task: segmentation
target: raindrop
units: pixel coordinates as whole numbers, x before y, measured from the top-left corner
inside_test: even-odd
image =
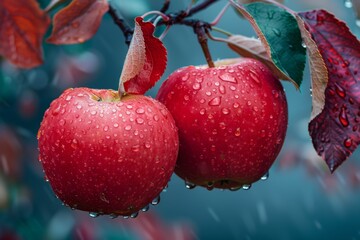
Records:
[[[241,132],[240,128],[238,128],[240,127],[236,128],[234,135],[237,137],[240,136]]]
[[[47,176],[45,174],[44,178],[45,182],[49,182],[49,180]]]
[[[76,149],[77,147],[78,141],[75,139],[73,139],[71,145],[72,148]]]
[[[59,114],[60,110],[60,106],[58,107],[54,110],[52,111],[52,115],[55,116]]]
[[[153,118],[156,122],[157,121],[159,120],[159,117],[156,115],[154,115]]]
[[[304,43],[306,42],[302,42],[301,44],[303,48],[307,48],[306,44]]]
[[[132,127],[131,126],[131,125],[127,125],[125,128],[125,130],[129,131],[129,129],[130,131]]]
[[[352,145],[352,140],[353,139],[349,138],[344,141],[344,145],[345,147],[350,148]]]
[[[241,189],[242,187],[243,186],[239,186],[235,187],[230,187],[229,190],[232,191],[237,191]]]
[[[106,125],[103,129],[106,133],[109,129],[110,128]]]
[[[344,106],[343,108],[342,106],[341,111],[339,115],[339,120],[342,125],[342,126],[346,127],[350,124],[349,123],[346,112]]]
[[[140,150],[140,146],[139,145],[136,145],[132,146],[132,151],[134,152],[138,152]]]
[[[343,88],[336,84],[336,93],[342,98],[344,98],[346,95],[345,90]]]
[[[221,97],[216,97],[212,99],[208,102],[208,105],[212,106],[216,106],[220,105],[221,101]]]
[[[60,119],[59,124],[62,126],[64,126],[66,121],[64,119]]]
[[[220,93],[225,94],[226,92],[225,88],[222,84],[219,88]]]
[[[345,0],[344,2],[344,6],[347,8],[352,8],[353,6],[352,0]]]
[[[94,110],[89,113],[92,115],[96,115],[97,111]]]
[[[120,125],[116,123],[115,122],[113,126],[116,128]]]
[[[147,212],[149,210],[150,206],[148,205],[144,207],[140,210],[143,212]]]
[[[243,190],[249,190],[251,188],[251,184],[244,184],[242,187]]]
[[[66,101],[70,101],[72,97],[73,96],[67,96],[66,99]]]
[[[257,84],[261,85],[261,82],[256,74],[252,72],[249,73],[251,74],[249,74],[252,80],[254,80]]]
[[[192,87],[193,87],[194,90],[199,90],[201,87],[200,83],[194,83]]]
[[[238,108],[239,106],[239,104],[235,102],[233,105],[234,108]]]
[[[137,217],[139,213],[137,212],[133,213],[129,216],[132,218],[136,218]]]
[[[149,143],[145,143],[145,148],[149,149],[151,146]]]
[[[188,95],[184,95],[184,100],[187,101],[189,100],[189,96]]]
[[[264,181],[267,180],[269,176],[269,172],[266,172],[264,176],[260,177],[262,178],[260,179]]]
[[[213,190],[214,186],[214,183],[212,182],[208,182],[206,187],[208,191],[209,189],[209,191]]]
[[[126,108],[128,109],[132,109],[134,107],[131,105],[127,105]]]
[[[189,79],[189,73],[187,73],[182,77],[182,81],[185,81]]]
[[[144,122],[145,121],[141,118],[136,118],[136,122],[139,124],[143,124]]]
[[[205,93],[207,96],[211,96],[211,93],[212,92],[208,91]]]
[[[131,216],[123,216],[124,219],[127,219]]]
[[[196,186],[197,185],[190,182],[186,181],[185,183],[185,187],[188,189],[194,189]]]
[[[224,122],[220,122],[219,125],[220,129],[224,130],[226,128],[226,124]]]
[[[112,219],[114,219],[118,217],[118,215],[116,214],[111,214],[108,216]]]
[[[224,108],[223,107],[222,112],[224,115],[228,115],[230,112],[230,110],[226,108]]]
[[[152,200],[151,205],[155,205],[159,204],[160,200],[160,196],[157,196],[156,198]]]
[[[276,28],[273,28],[272,30],[275,35],[279,37],[281,36],[281,32]]]
[[[199,115],[204,115],[206,111],[205,109],[201,109],[199,113],[201,114]]]
[[[234,83],[238,83],[237,82],[236,78],[235,78],[231,75],[227,73],[220,75],[219,77],[222,81]]]
[[[136,111],[136,113],[141,114],[142,114],[146,111],[142,108],[138,108]]]
[[[93,218],[95,218],[99,216],[101,214],[94,212],[89,212],[89,216]]]

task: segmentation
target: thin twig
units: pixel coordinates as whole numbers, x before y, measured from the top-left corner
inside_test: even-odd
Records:
[[[129,46],[132,38],[133,30],[125,21],[124,19],[120,18],[117,14],[115,9],[111,6],[110,6],[108,12],[112,18],[115,24],[120,28],[123,33],[125,39],[125,43]]]
[[[169,8],[170,4],[170,0],[165,0],[165,1],[161,9],[160,8],[160,12],[166,13],[166,12]]]

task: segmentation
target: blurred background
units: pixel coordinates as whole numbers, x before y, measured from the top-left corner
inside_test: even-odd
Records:
[[[45,62],[42,66],[29,70],[20,70],[4,61],[0,61],[0,239],[147,239],[243,239],[247,240],[264,239],[286,240],[291,239],[360,239],[360,167],[358,151],[332,175],[313,149],[307,129],[311,108],[309,69],[305,69],[305,77],[299,92],[290,83],[284,82],[289,106],[289,122],[287,136],[282,150],[271,170],[268,180],[255,183],[249,191],[242,190],[235,192],[215,190],[211,191],[202,188],[186,189],[184,182],[174,175],[169,183],[169,187],[161,195],[161,203],[134,219],[111,219],[106,216],[91,218],[87,213],[67,208],[56,198],[44,177],[38,158],[36,134],[45,111],[51,101],[59,96],[65,88],[83,86],[95,88],[116,88],[127,49],[122,33],[107,14],[94,38],[84,44],[65,46],[56,46],[45,44]],[[205,60],[192,29],[184,26],[173,26],[163,42],[168,50],[168,67],[162,79],[146,94],[154,97],[160,85],[171,72],[182,66],[204,64]],[[302,11],[318,8],[325,8],[347,23],[353,33],[359,38],[360,24],[350,0],[306,0],[300,1],[288,0],[284,3],[295,11]],[[111,0],[111,4],[132,24],[134,17],[155,9],[160,9],[163,1],[129,0]],[[250,25],[230,8],[217,26],[233,33],[256,36]],[[237,57],[225,44],[210,41],[210,49],[214,59]],[[209,21],[213,20],[226,2],[220,1],[194,17]],[[186,9],[191,0],[171,1],[170,11]],[[49,1],[42,0],[41,5],[46,6]]]

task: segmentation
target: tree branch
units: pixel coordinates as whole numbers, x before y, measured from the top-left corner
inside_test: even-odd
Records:
[[[125,21],[125,20],[119,17],[118,16],[115,9],[114,8],[110,6],[109,9],[108,13],[109,13],[113,20],[116,25],[119,26],[119,27],[123,33],[125,39],[125,43],[129,46],[130,43],[132,38],[133,30]]]

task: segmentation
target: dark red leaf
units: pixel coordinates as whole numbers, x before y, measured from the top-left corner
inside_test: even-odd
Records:
[[[100,25],[103,15],[108,11],[109,7],[107,0],[74,0],[66,7],[58,12],[54,17],[54,25],[53,30],[51,36],[47,40],[47,42],[55,44],[70,44],[81,43],[91,38],[97,31]]]
[[[345,24],[324,10],[318,10],[314,11],[299,13],[305,22],[305,26],[318,46],[321,55],[326,65],[328,72],[328,82],[325,91],[325,104],[323,109],[309,124],[309,131],[315,148],[317,152],[326,162],[332,172],[345,161],[350,154],[354,151],[360,142],[360,74],[358,74],[360,63],[360,44],[357,38],[353,35]]]
[[[124,64],[123,70],[120,79],[120,83],[119,90],[127,93],[136,94],[143,94],[153,86],[161,77],[165,70],[167,62],[167,54],[166,49],[161,41],[153,35],[155,27],[151,22],[143,22],[143,20],[140,16],[135,19],[135,28],[134,33]]]
[[[2,55],[13,64],[22,68],[31,68],[39,65],[43,63],[42,40],[45,33],[49,25],[50,20],[46,13],[40,9],[36,0],[0,0],[0,55]]]

